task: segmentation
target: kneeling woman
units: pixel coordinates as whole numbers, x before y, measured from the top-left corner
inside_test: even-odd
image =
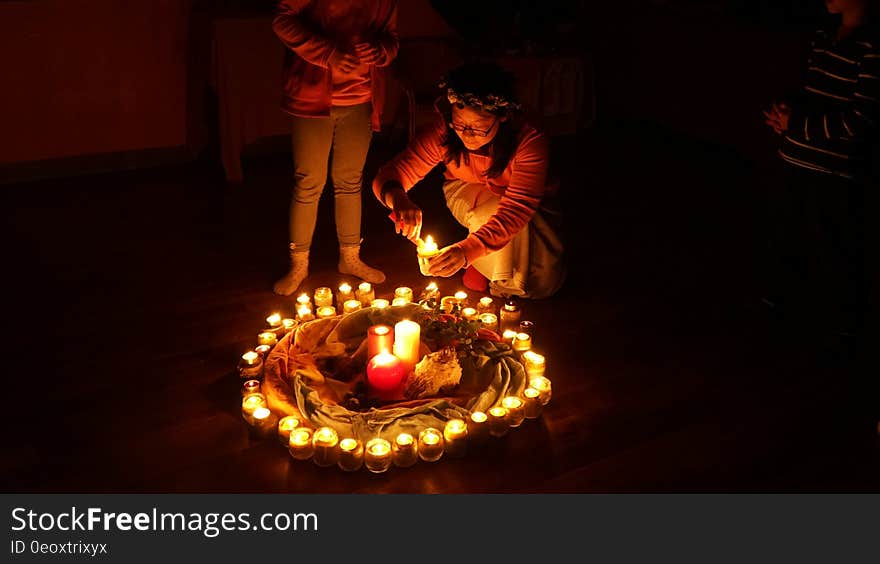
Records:
[[[447,278],[465,267],[464,283],[470,290],[491,292],[495,296],[516,296],[535,299],[548,297],[559,289],[565,278],[560,212],[554,185],[548,181],[549,146],[547,137],[521,118],[511,75],[495,64],[470,63],[453,70],[441,85],[444,90],[436,124],[420,132],[399,155],[379,170],[372,187],[378,199],[393,212],[397,231],[413,241],[421,239],[422,211],[406,193],[440,163],[445,165],[444,193],[447,205],[454,216],[470,233],[466,238],[441,250],[430,262],[430,274]]]

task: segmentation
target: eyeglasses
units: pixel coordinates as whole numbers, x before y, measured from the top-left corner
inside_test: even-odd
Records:
[[[449,123],[449,126],[456,131],[463,133],[468,132],[472,135],[479,137],[486,137],[494,128],[497,122],[497,117],[487,129],[478,129],[471,126],[457,124],[453,122]]]

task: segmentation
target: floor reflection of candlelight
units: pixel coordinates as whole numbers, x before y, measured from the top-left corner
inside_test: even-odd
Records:
[[[501,406],[491,407],[488,413],[489,419],[489,428],[491,436],[500,437],[506,435],[509,429],[509,425],[507,419],[508,410]]]
[[[377,473],[381,473],[387,471],[391,464],[391,445],[387,440],[377,437],[367,442],[364,455],[364,464],[370,472]]]
[[[448,456],[455,458],[463,456],[466,452],[468,429],[467,424],[461,419],[450,419],[445,425],[443,433],[445,445],[445,450]]]
[[[283,445],[288,445],[290,440],[290,434],[301,424],[298,418],[294,416],[285,416],[278,421],[278,436],[279,442]]]
[[[468,424],[468,432],[469,440],[475,443],[483,443],[489,438],[489,426],[487,414],[481,411],[476,411],[471,414]]]
[[[364,459],[364,445],[359,441],[352,438],[346,438],[339,442],[339,449],[337,463],[340,469],[349,472],[357,471],[362,467]]]
[[[418,446],[418,455],[420,459],[429,462],[433,462],[438,460],[442,457],[444,450],[444,441],[443,436],[440,431],[434,428],[427,428],[419,433]]]
[[[529,386],[536,389],[540,392],[539,399],[542,405],[546,405],[550,401],[552,394],[552,390],[551,381],[547,378],[543,376],[536,376],[529,379]]]
[[[506,418],[509,426],[513,428],[520,426],[522,424],[524,417],[524,404],[523,400],[516,396],[508,396],[502,399],[502,406],[508,411]]]
[[[288,448],[290,454],[294,459],[301,460],[306,460],[311,457],[314,451],[313,436],[311,429],[304,427],[300,427],[291,432]]]
[[[524,403],[524,414],[525,418],[530,419],[538,418],[541,414],[543,407],[540,400],[540,391],[535,388],[529,387],[523,391]]]
[[[336,464],[336,448],[339,440],[337,432],[333,429],[329,427],[321,427],[314,432],[313,439],[314,446],[313,461],[316,465],[323,467],[331,466]]]
[[[414,465],[418,459],[418,451],[416,442],[413,436],[407,433],[402,433],[397,436],[393,445],[393,461],[396,466],[401,467],[408,467]]]
[[[320,287],[315,290],[314,295],[314,302],[316,308],[327,307],[333,307],[333,296],[332,289],[328,287]]]
[[[421,360],[420,339],[420,335],[421,327],[417,322],[409,320],[403,320],[396,323],[394,327],[394,333],[393,354],[401,360],[410,370]]]

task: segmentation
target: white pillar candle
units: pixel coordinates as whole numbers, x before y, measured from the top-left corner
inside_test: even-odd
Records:
[[[339,442],[339,450],[337,459],[337,463],[340,469],[347,472],[357,471],[362,467],[364,458],[364,446],[360,441],[352,438],[346,438]]]
[[[411,371],[420,360],[420,327],[418,323],[410,320],[403,320],[395,324],[394,329],[394,333],[393,354],[399,358]]]
[[[467,443],[468,427],[464,420],[455,418],[447,421],[443,431],[444,441],[444,447],[448,456],[455,458],[463,456],[465,454]]]
[[[442,457],[444,450],[444,439],[442,433],[438,430],[434,428],[427,428],[419,433],[418,446],[418,455],[420,459],[430,463],[438,460]]]
[[[317,317],[320,319],[324,319],[334,317],[336,316],[336,309],[331,306],[322,306],[317,308]]]
[[[413,301],[413,292],[411,288],[402,286],[395,289],[394,296],[395,300],[399,298],[405,299],[407,303]]]
[[[349,299],[351,300],[346,300],[343,304],[343,313],[346,314],[352,313],[361,309],[362,309],[362,304],[359,300],[353,299]]]
[[[383,309],[388,308],[390,304],[387,299],[374,299],[370,304],[371,307],[378,309]]]
[[[528,377],[539,376],[543,376],[545,371],[545,357],[530,350],[522,353],[522,359]]]
[[[358,287],[355,294],[356,298],[360,301],[363,307],[369,307],[371,302],[375,299],[375,292],[372,286],[369,282],[362,282]]]
[[[532,387],[528,387],[523,391],[524,409],[524,416],[528,419],[537,419],[541,414],[543,407],[540,401],[540,391]]]
[[[278,421],[278,439],[281,444],[287,446],[289,443],[291,434],[296,428],[300,426],[300,422],[298,418],[294,416],[285,416]]]
[[[468,424],[468,435],[470,440],[475,443],[483,443],[489,438],[489,427],[487,414],[481,411],[476,411],[471,414]]]
[[[502,406],[495,406],[490,409],[488,413],[489,431],[492,436],[499,437],[506,435],[509,429],[509,425],[507,419],[508,410]]]
[[[333,296],[332,289],[328,287],[320,287],[315,290],[314,295],[315,308],[333,306]]]
[[[396,438],[392,447],[394,464],[399,467],[408,467],[414,465],[418,459],[418,450],[415,438],[410,433],[400,433]]]
[[[306,460],[311,457],[314,451],[313,438],[313,434],[312,430],[306,427],[299,427],[291,432],[288,448],[291,457],[298,460]]]
[[[337,460],[336,453],[336,449],[338,442],[338,435],[336,431],[329,427],[321,427],[314,432],[313,439],[314,448],[313,457],[313,461],[317,466],[326,467],[335,465]]]
[[[516,396],[508,396],[502,399],[502,406],[507,410],[507,414],[506,418],[509,426],[515,428],[522,424],[524,417],[524,403],[522,399]]]
[[[364,464],[370,472],[377,473],[381,473],[387,471],[391,464],[391,445],[387,440],[377,437],[367,442],[364,455]]]

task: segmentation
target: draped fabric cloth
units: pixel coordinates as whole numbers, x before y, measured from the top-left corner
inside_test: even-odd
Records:
[[[417,303],[384,309],[367,308],[347,315],[305,323],[279,341],[267,359],[264,375],[263,389],[272,411],[282,415],[297,415],[315,427],[330,426],[342,437],[356,438],[365,442],[377,436],[392,441],[399,433],[406,432],[415,435],[428,426],[442,429],[446,421],[453,418],[467,419],[473,411],[486,411],[509,395],[521,395],[526,386],[525,370],[507,344],[479,340],[477,356],[462,359],[463,376],[454,396],[391,403],[364,411],[353,411],[340,404],[341,397],[352,388],[352,382],[339,381],[328,367],[344,365],[349,362],[365,362],[365,340],[368,327],[378,323],[391,325],[403,319],[415,319],[422,308]]]

